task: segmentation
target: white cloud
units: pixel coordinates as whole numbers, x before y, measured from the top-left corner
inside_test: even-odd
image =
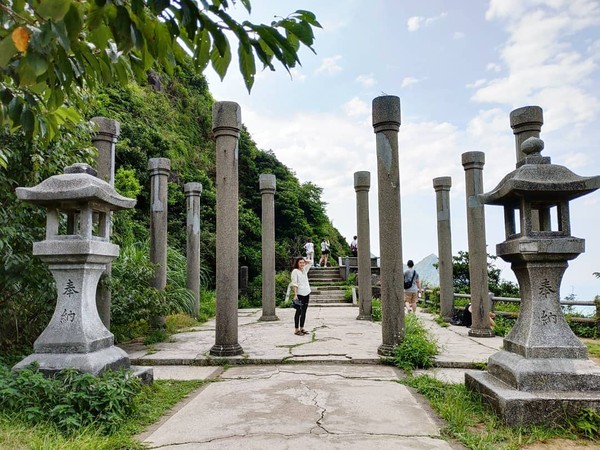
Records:
[[[430,25],[436,21],[446,17],[447,13],[443,12],[438,15],[433,17],[413,16],[407,20],[407,27],[408,31],[412,32],[417,30],[422,27],[426,27]]]
[[[460,32],[456,31],[458,32],[454,32],[452,37],[456,40],[463,39],[464,39],[466,35],[465,34],[464,32]]]
[[[480,86],[484,85],[487,81],[487,79],[483,78],[485,79],[479,79],[472,83],[467,84],[466,87],[471,89],[480,87]]]
[[[500,72],[501,71],[501,67],[499,64],[495,63],[488,63],[486,66],[486,71]]]
[[[291,70],[290,68],[290,72],[293,80],[301,82],[306,80],[306,75],[296,68],[292,68]]]
[[[356,79],[356,81],[363,85],[365,87],[371,87],[377,83],[376,79],[374,78],[372,73],[368,73],[370,74],[363,74],[359,75]]]
[[[342,59],[342,55],[334,55],[336,56],[323,58],[322,62],[319,68],[316,69],[315,73],[319,74],[320,73],[325,73],[329,75],[333,75],[338,73],[342,71],[342,67],[337,63]]]
[[[412,85],[417,84],[420,80],[416,78],[412,77],[406,77],[402,79],[401,83],[401,87],[403,88],[408,87]]]
[[[479,85],[471,99],[478,102],[502,104],[517,107],[526,104],[538,104],[544,108],[546,131],[593,120],[600,114],[600,101],[591,82],[592,76],[598,72],[597,61],[600,57],[597,52],[582,53],[577,45],[577,33],[589,29],[600,31],[600,7],[597,1],[584,0],[492,0],[485,17],[489,20],[498,20],[506,23],[508,39],[501,48],[500,57],[507,76],[493,79]],[[491,63],[485,68],[490,71],[496,71],[500,64]]]
[[[361,100],[357,97],[353,97],[352,99],[343,105],[343,109],[347,116],[353,117],[358,116],[368,116],[371,112],[371,107],[365,102]]]

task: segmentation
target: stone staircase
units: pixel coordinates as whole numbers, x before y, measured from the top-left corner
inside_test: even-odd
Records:
[[[322,306],[352,306],[352,300],[348,301],[344,299],[344,294],[347,286],[340,276],[339,268],[335,267],[329,267],[325,268],[313,268],[309,271],[308,276],[311,288],[310,303]]]

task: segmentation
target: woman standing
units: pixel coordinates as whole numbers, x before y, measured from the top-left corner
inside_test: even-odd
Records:
[[[297,257],[294,262],[294,267],[291,273],[291,284],[294,290],[294,300],[299,300],[301,305],[296,310],[294,318],[295,330],[295,335],[302,335],[309,334],[304,328],[306,313],[308,307],[311,290],[307,275],[312,265],[313,261],[302,257]]]
[[[327,267],[330,250],[330,245],[328,239],[324,237],[321,243],[321,251],[320,266],[323,267]]]

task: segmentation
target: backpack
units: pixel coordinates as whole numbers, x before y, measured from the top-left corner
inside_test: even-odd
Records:
[[[409,280],[411,281],[406,281],[406,278],[404,278],[404,289],[410,289],[412,286],[414,279],[416,275],[416,271],[413,270],[413,274],[411,279]]]

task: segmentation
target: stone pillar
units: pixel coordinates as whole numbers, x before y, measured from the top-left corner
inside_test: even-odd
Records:
[[[534,137],[539,138],[542,125],[543,125],[543,110],[538,106],[526,106],[513,110],[510,114],[510,125],[515,136],[516,154],[516,161],[518,162],[522,160],[525,156],[521,149],[521,144],[530,137]]]
[[[170,160],[166,158],[150,158],[148,165],[148,169],[150,172],[151,192],[150,241],[150,261],[156,265],[153,286],[158,290],[165,290],[167,279],[167,227],[168,177],[170,173]]]
[[[356,320],[372,320],[372,294],[371,275],[370,242],[369,205],[370,172],[366,171],[359,171],[354,173],[354,186],[356,194],[357,216],[358,256],[358,278],[359,304],[359,314]]]
[[[232,102],[216,102],[213,106],[213,131],[216,142],[216,188],[217,192],[216,237],[216,332],[215,344],[210,350],[210,355],[221,356],[230,356],[242,354],[243,350],[238,341],[238,258],[239,254],[238,229],[238,190],[239,186],[238,175],[238,141],[241,128],[241,110],[239,104]]]
[[[239,273],[238,286],[239,294],[247,294],[249,283],[249,270],[248,266],[240,266],[239,269]]]
[[[401,122],[400,107],[400,99],[396,96],[381,96],[374,99],[372,105],[372,117],[374,130],[376,137],[378,176],[378,195],[381,262],[382,343],[378,349],[378,354],[386,356],[392,355],[395,347],[400,344],[404,337],[405,330],[402,249],[399,169],[398,158],[398,133]]]
[[[439,258],[438,265],[438,269],[440,284],[440,314],[444,321],[448,322],[452,319],[454,307],[453,272],[452,244],[451,239],[450,204],[450,190],[452,183],[451,177],[439,177],[433,179],[433,186],[436,193],[437,221],[438,253]]]
[[[260,174],[259,179],[259,187],[262,199],[262,303],[263,311],[259,321],[274,321],[279,320],[275,312],[276,303],[275,292],[275,225],[274,202],[274,196],[276,189],[276,177],[272,174]]]
[[[193,316],[197,319],[199,315],[200,297],[200,232],[201,228],[200,215],[200,204],[202,189],[202,184],[197,182],[191,182],[184,185],[184,190],[186,198],[186,209],[187,213],[186,228],[186,266],[187,270],[186,277],[186,287],[191,290],[194,296]]]
[[[95,117],[90,120],[97,125],[97,132],[92,138],[92,142],[98,151],[98,155],[96,165],[97,177],[108,183],[110,186],[114,186],[115,166],[115,147],[120,131],[120,125],[118,121],[102,117]],[[101,321],[107,329],[110,329],[111,309],[111,291],[105,284],[99,284],[96,293],[96,303]],[[111,232],[111,213],[109,212],[103,225],[106,227],[105,234],[110,237]],[[112,261],[106,264],[105,276],[110,278],[112,265]]]
[[[478,195],[483,193],[483,167],[485,163],[485,154],[481,152],[467,152],[462,154],[462,162],[465,172],[468,239],[470,285],[472,312],[472,325],[468,335],[476,337],[493,337],[494,333],[490,327],[489,318],[488,283],[487,260],[484,205],[480,202]]]

